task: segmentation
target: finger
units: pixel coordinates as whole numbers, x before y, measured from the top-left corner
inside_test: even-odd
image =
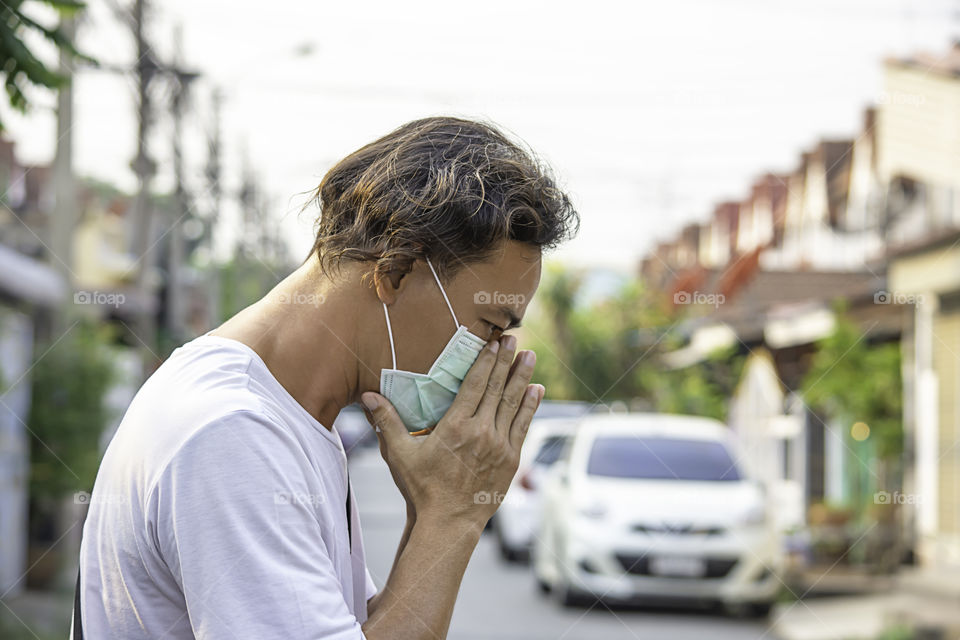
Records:
[[[484,414],[494,419],[513,361],[516,347],[516,337],[507,335],[503,337],[496,362],[491,372],[487,382],[485,391],[477,409],[477,414]]]
[[[470,369],[461,384],[458,393],[447,414],[467,416],[473,416],[486,388],[490,373],[497,360],[497,353],[500,347],[499,341],[494,340],[489,342],[480,352],[479,356]]]
[[[531,379],[536,359],[535,352],[526,350],[518,355],[516,366],[511,377],[507,383],[497,408],[496,417],[497,428],[508,432],[523,399],[523,395]]]
[[[408,431],[391,403],[384,397],[377,393],[368,391],[361,394],[361,400],[368,413],[368,419],[387,444],[391,446],[402,439],[410,438]]]
[[[530,424],[535,413],[545,393],[545,388],[539,384],[529,385],[524,394],[520,407],[515,416],[510,429],[510,439],[511,445],[515,451],[519,452],[522,447]]]

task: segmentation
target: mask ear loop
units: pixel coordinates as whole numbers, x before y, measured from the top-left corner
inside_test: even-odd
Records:
[[[451,314],[455,323],[455,329],[459,329],[460,325],[459,321],[458,321],[451,304],[437,274],[437,273],[429,259],[430,258],[425,257],[426,262],[431,270]]]
[[[391,349],[391,353],[394,371],[397,367],[393,336],[392,335],[392,329],[389,317],[388,308],[386,304],[382,303],[384,311]],[[434,427],[429,427],[409,434],[412,436],[419,436],[428,435],[433,431]]]
[[[391,352],[393,365],[393,369],[397,369],[396,359],[393,336],[392,335],[392,330],[387,307],[386,303],[382,303],[385,315],[388,332],[389,340],[391,348]]]

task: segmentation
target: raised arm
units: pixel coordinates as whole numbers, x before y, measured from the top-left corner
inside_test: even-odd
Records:
[[[435,640],[446,636],[463,574],[487,520],[492,516],[517,469],[520,449],[534,413],[545,392],[543,386],[529,384],[535,362],[533,351],[521,351],[514,362],[516,339],[508,335],[487,344],[463,382],[459,394],[448,412],[429,436],[411,437],[393,407],[381,395],[370,392],[362,394],[371,422],[378,427],[381,449],[401,492],[408,501],[408,535],[402,542],[386,585],[372,601],[363,631],[368,640]]]

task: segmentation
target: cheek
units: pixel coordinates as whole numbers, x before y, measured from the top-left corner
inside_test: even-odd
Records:
[[[477,319],[466,325],[471,333],[486,340],[490,340],[495,333],[490,324],[481,319]]]
[[[411,315],[405,318],[401,327],[394,323],[393,327],[397,361],[397,368],[418,373],[426,373],[435,361],[454,332],[452,321],[448,319],[444,322],[444,317],[432,317],[426,318],[421,314]]]

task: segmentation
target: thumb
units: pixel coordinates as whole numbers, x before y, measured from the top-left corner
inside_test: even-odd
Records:
[[[361,394],[361,400],[368,413],[368,420],[375,429],[389,442],[399,438],[409,437],[408,431],[390,401],[377,393],[368,391]]]

